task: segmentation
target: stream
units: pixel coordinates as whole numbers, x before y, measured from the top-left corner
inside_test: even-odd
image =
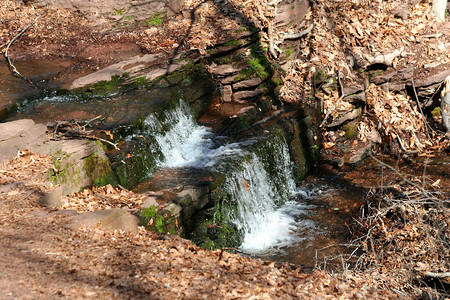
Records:
[[[237,207],[237,211],[223,209],[220,213],[228,217],[242,236],[239,249],[248,255],[281,262],[286,261],[309,267],[314,267],[315,250],[333,243],[346,241],[343,226],[349,215],[332,213],[333,217],[329,216],[325,197],[347,197],[346,188],[334,185],[331,179],[316,175],[297,185],[293,175],[293,165],[286,141],[278,136],[268,138],[262,142],[256,138],[230,143],[226,137],[215,134],[211,128],[197,123],[189,106],[182,100],[175,109],[167,109],[159,115],[150,112],[165,103],[162,99],[171,92],[159,88],[133,90],[121,95],[112,95],[108,97],[88,99],[70,95],[60,95],[50,92],[44,92],[46,79],[60,71],[64,63],[46,66],[43,62],[21,67],[26,76],[39,73],[39,70],[46,70],[46,74],[34,75],[33,80],[43,83],[36,90],[24,82],[5,74],[1,79],[3,85],[2,104],[16,101],[19,105],[19,111],[6,120],[31,118],[38,122],[45,123],[49,121],[71,118],[78,119],[89,119],[101,114],[107,116],[106,121],[109,128],[138,119],[144,119],[147,137],[154,142],[153,148],[162,155],[158,156],[157,166],[161,169],[197,169],[222,174],[225,179],[221,187],[230,197],[226,199]],[[125,138],[129,141],[136,137],[132,134]],[[352,193],[355,198],[360,196]],[[33,99],[23,101],[19,99]]]
[[[239,249],[243,254],[279,262],[289,262],[312,269],[316,263],[349,250],[333,246],[347,243],[350,237],[346,226],[351,217],[353,209],[358,208],[368,190],[355,185],[353,181],[344,179],[344,172],[321,166],[317,167],[306,179],[300,182],[296,181],[294,174],[295,167],[285,137],[265,129],[261,135],[236,140],[216,133],[210,124],[198,124],[199,113],[191,111],[192,105],[178,99],[189,99],[186,95],[198,93],[196,89],[200,84],[194,80],[192,88],[177,89],[175,102],[173,87],[156,86],[135,89],[122,94],[112,94],[107,97],[83,98],[73,95],[62,95],[55,92],[44,92],[45,80],[61,70],[64,63],[48,66],[41,62],[22,66],[22,71],[43,84],[36,90],[27,84],[6,74],[2,65],[0,82],[4,87],[0,98],[2,107],[17,102],[19,110],[9,115],[6,121],[23,118],[31,118],[40,123],[69,119],[92,119],[100,114],[105,117],[102,129],[112,129],[141,120],[143,128],[140,132],[129,132],[123,137],[126,143],[144,138],[152,153],[143,156],[144,159],[153,159],[157,168],[173,175],[186,173],[215,174],[215,178],[221,178],[220,185],[216,188],[222,195],[218,202],[222,206],[214,211],[212,225],[216,223],[215,218],[229,221],[232,228],[240,234]],[[429,163],[428,173],[441,177],[447,176],[449,161],[447,157],[437,158]],[[364,172],[368,176],[376,173],[376,166],[362,165],[352,175],[357,178]],[[154,175],[155,168],[144,168],[148,179]],[[381,181],[374,175],[370,184],[375,185]],[[45,70],[45,75],[39,75],[39,70]]]
[[[192,168],[224,173],[226,178],[223,187],[231,197],[227,200],[237,205],[237,212],[226,212],[236,227],[244,235],[239,249],[248,255],[281,262],[286,261],[312,268],[314,263],[312,258],[316,256],[315,250],[336,243],[345,243],[346,236],[344,223],[349,218],[349,212],[330,211],[326,199],[331,197],[345,201],[359,202],[364,194],[364,189],[356,190],[331,176],[316,174],[297,186],[293,174],[293,165],[286,142],[282,139],[270,139],[270,146],[274,151],[268,155],[276,167],[276,172],[270,172],[266,157],[252,148],[253,140],[247,140],[240,142],[228,143],[225,137],[215,135],[210,128],[197,124],[190,108],[182,100],[175,110],[168,111],[162,116],[149,115],[145,120],[147,127],[146,138],[156,140],[156,146],[162,155],[158,162],[159,168],[172,169]]]

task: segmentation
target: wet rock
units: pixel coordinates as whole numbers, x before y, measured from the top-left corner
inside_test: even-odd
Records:
[[[95,228],[98,226],[105,230],[121,230],[130,232],[137,233],[139,220],[136,216],[132,215],[128,210],[124,209],[114,209],[110,210],[101,210],[90,212],[83,213],[78,215],[69,217],[67,218],[69,227],[76,227],[74,228],[85,226]]]
[[[233,90],[235,91],[245,89],[250,89],[256,87],[263,82],[261,78],[254,78],[252,79],[241,81],[232,85]]]

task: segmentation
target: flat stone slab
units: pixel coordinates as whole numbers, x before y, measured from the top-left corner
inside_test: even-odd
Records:
[[[32,152],[41,153],[40,151],[43,144],[49,141],[48,137],[46,135],[47,126],[40,124],[35,124],[33,120],[28,119],[19,120],[5,123],[0,123],[0,161],[9,160],[15,157],[18,153],[18,151],[28,150]]]
[[[126,73],[130,76],[145,76],[147,80],[153,80],[160,76],[171,73],[178,69],[182,66],[186,64],[186,62],[178,63],[168,63],[166,57],[160,54],[146,54],[144,55],[138,55],[120,62],[106,67],[88,75],[79,78],[73,81],[69,89],[74,89],[97,83],[103,81],[110,81],[113,76],[121,76]]]
[[[84,226],[94,228],[98,226],[102,229],[107,230],[121,230],[129,232],[137,233],[139,220],[136,216],[132,215],[128,210],[124,209],[112,209],[110,210],[101,210],[90,212],[83,213],[73,216],[68,217],[67,219],[69,227],[74,227],[76,228]]]

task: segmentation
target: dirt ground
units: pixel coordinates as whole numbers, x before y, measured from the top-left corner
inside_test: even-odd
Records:
[[[51,188],[43,179],[50,166],[49,157],[28,154],[0,165],[0,261],[3,268],[0,272],[0,298],[7,299],[97,298],[202,299],[383,299],[424,295],[425,298],[439,297],[425,284],[416,284],[412,276],[403,282],[405,261],[390,265],[386,262],[366,263],[358,270],[333,274],[317,270],[307,275],[297,266],[261,261],[222,251],[203,250],[186,240],[173,236],[157,235],[143,230],[136,234],[120,232],[105,232],[99,229],[71,229],[65,220],[69,212],[44,209],[37,203],[41,196]],[[181,45],[185,49],[196,49],[201,53],[208,47],[226,38],[215,34],[201,23],[216,18],[210,4],[198,10],[198,23],[192,27],[188,39],[182,34],[187,27],[180,18],[162,25],[156,30],[147,26],[119,26],[114,19],[94,27],[91,21],[79,14],[60,9],[23,6],[12,0],[4,0],[0,5],[0,51],[4,53],[10,40],[29,24],[34,23],[9,51],[14,60],[44,58],[70,58],[77,61],[77,69],[68,72],[83,72],[95,70],[131,54],[153,52],[169,52]],[[328,1],[319,8],[332,15],[341,32],[339,39],[323,26],[329,22],[324,19],[316,25],[319,29],[310,42],[319,63],[328,64],[330,73],[339,66],[332,63],[338,60],[331,56],[346,53],[340,46],[348,32],[361,37],[347,42],[366,45],[370,39],[362,38],[369,24],[355,20],[338,23],[339,18],[349,17],[340,15],[342,1]],[[422,2],[412,11],[418,19],[397,20],[383,19],[372,29],[378,48],[389,45],[391,50],[400,43],[417,43],[401,31],[406,24],[410,32],[425,30],[423,34],[433,35],[449,23],[426,27],[433,21],[424,12],[429,2]],[[301,72],[303,62],[297,62],[297,71],[287,75],[285,96],[306,92],[311,88],[310,75]],[[434,267],[437,273],[449,272],[447,251],[442,255],[423,255],[422,265],[409,266],[408,274]],[[425,39],[417,51],[428,51],[429,57],[449,57],[442,47],[432,39]],[[416,241],[424,235],[412,237],[405,235],[412,227],[401,227],[385,222],[397,231],[395,237],[403,237],[408,241]],[[216,28],[240,27],[226,18],[216,19]],[[360,17],[367,17],[372,11],[363,12],[359,1],[344,1],[360,10]],[[393,261],[404,254],[391,247],[388,252]],[[435,186],[448,187],[448,172],[437,175],[447,177]],[[340,95],[331,95],[326,100],[330,108]],[[447,240],[449,227],[444,225],[443,241]],[[373,230],[382,236],[384,227],[380,225]],[[197,1],[186,1],[188,7],[195,7]],[[366,249],[368,254],[384,248],[376,248]],[[444,218],[448,213],[448,205],[442,209]],[[388,12],[394,9],[393,4],[385,6]],[[429,184],[435,184],[439,177],[434,177]],[[381,6],[382,1],[368,1]],[[426,211],[430,210],[429,205],[420,207]],[[358,181],[363,176],[355,176],[352,180]],[[428,260],[436,259],[437,266]],[[375,215],[385,212],[373,210]],[[251,7],[252,0],[244,3]],[[347,24],[353,24],[351,29],[346,28]],[[247,16],[258,21],[257,16]],[[385,213],[392,220],[393,215]]]

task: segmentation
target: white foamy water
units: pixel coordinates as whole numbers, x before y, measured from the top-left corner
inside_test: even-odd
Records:
[[[297,242],[295,231],[299,224],[296,220],[297,216],[303,213],[304,207],[299,203],[295,201],[289,201],[289,197],[295,196],[295,184],[292,174],[292,168],[286,145],[280,144],[281,149],[273,155],[279,170],[276,174],[268,174],[259,158],[254,153],[251,160],[243,164],[241,169],[236,171],[228,178],[226,183],[227,189],[236,201],[238,208],[236,215],[231,217],[239,230],[244,233],[244,237],[241,247],[244,251],[251,253],[256,253],[270,249],[280,248]],[[274,183],[278,180],[282,181],[281,188]],[[280,206],[276,203],[284,203]]]
[[[212,167],[224,156],[235,154],[239,154],[240,150],[238,144],[234,143],[224,145],[217,147],[213,139],[214,136],[208,127],[198,125],[195,121],[189,107],[184,102],[180,101],[180,105],[176,109],[165,114],[165,119],[161,122],[152,114],[144,122],[149,126],[153,132],[164,158],[160,163],[161,167],[171,168],[192,167],[199,168]]]
[[[149,116],[145,121],[156,140],[163,156],[160,166],[167,168],[191,167],[200,168],[213,168],[220,169],[220,164],[239,158],[242,163],[233,170],[228,171],[225,187],[238,208],[236,213],[230,217],[232,221],[243,234],[243,241],[241,248],[248,252],[256,253],[297,243],[295,231],[299,224],[296,217],[304,212],[304,206],[297,202],[288,199],[296,194],[295,183],[292,172],[292,165],[287,145],[284,140],[273,141],[274,153],[269,153],[270,159],[275,160],[273,174],[269,174],[260,158],[254,153],[250,153],[241,149],[238,143],[218,145],[217,139],[208,127],[197,125],[189,108],[183,101],[176,109],[165,114],[163,121],[159,121],[155,116]]]

